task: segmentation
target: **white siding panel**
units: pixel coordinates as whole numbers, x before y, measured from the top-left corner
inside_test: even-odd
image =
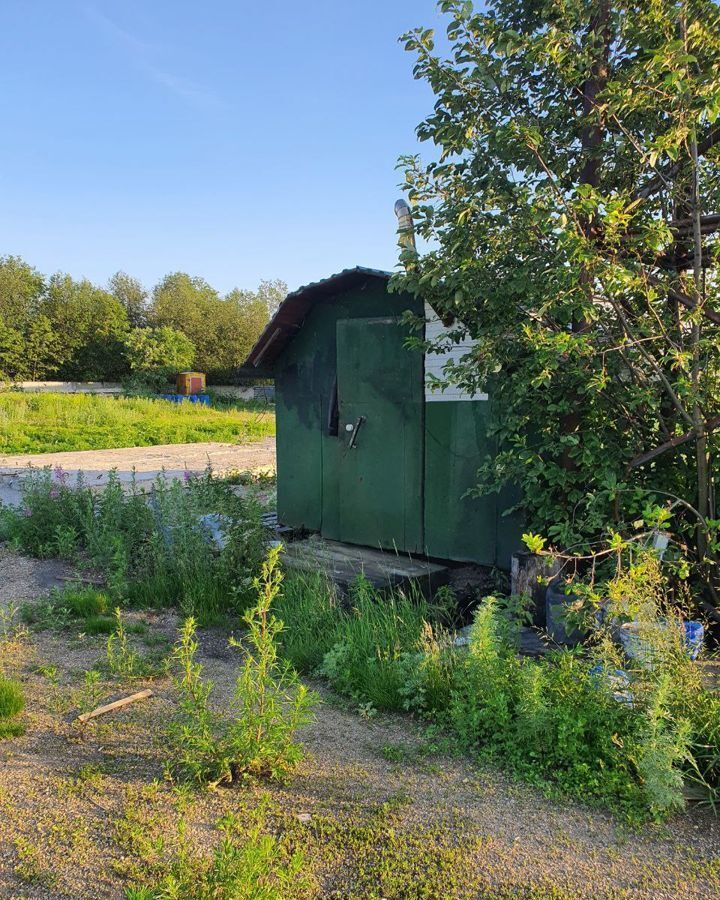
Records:
[[[458,343],[448,343],[448,349],[443,352],[426,354],[424,358],[425,378],[425,396],[426,402],[434,402],[479,401],[488,399],[488,395],[484,393],[473,394],[463,390],[453,384],[447,384],[444,390],[440,388],[432,389],[428,376],[444,379],[444,368],[447,363],[458,361],[472,349],[476,343],[472,340],[464,340]],[[425,330],[426,340],[433,341],[448,335],[451,329],[446,328],[429,305],[425,303],[425,313],[426,323]]]

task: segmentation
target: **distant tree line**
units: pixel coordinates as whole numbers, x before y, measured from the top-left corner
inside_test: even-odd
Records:
[[[180,272],[168,274],[150,292],[136,279],[123,272],[116,273],[104,288],[59,272],[47,278],[19,257],[0,257],[0,378],[7,380],[117,380],[132,376],[162,378],[189,367],[206,372],[215,384],[231,378],[288,290],[280,280],[263,281],[255,291],[235,289],[223,296],[203,279]]]

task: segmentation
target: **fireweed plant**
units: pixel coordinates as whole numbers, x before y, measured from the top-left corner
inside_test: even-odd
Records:
[[[103,490],[93,490],[80,478],[71,484],[66,472],[45,470],[25,477],[21,508],[0,507],[0,538],[20,551],[39,557],[62,557],[101,574],[111,606],[174,606],[203,623],[217,620],[230,611],[242,612],[253,600],[253,578],[259,572],[264,552],[264,537],[258,504],[237,497],[223,482],[208,475],[189,479],[185,484],[159,477],[148,494],[132,483],[127,490],[113,474]]]

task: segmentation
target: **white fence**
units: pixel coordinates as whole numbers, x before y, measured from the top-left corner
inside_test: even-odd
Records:
[[[122,387],[120,383],[102,382],[72,382],[50,381],[28,381],[24,382],[0,383],[0,389],[11,389],[29,393],[60,393],[69,394],[84,393],[97,394],[118,395],[122,393]]]

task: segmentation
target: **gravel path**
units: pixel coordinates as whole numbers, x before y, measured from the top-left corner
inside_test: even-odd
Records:
[[[201,473],[210,465],[217,474],[235,470],[244,471],[275,467],[275,438],[266,438],[261,441],[240,445],[214,442],[88,451],[0,456],[0,503],[15,504],[19,500],[21,480],[29,468],[61,467],[73,476],[81,470],[90,485],[101,486],[106,483],[110,471],[115,470],[122,482],[129,482],[135,474],[136,482],[152,482],[163,469],[169,477],[181,477],[185,471]]]
[[[34,598],[48,592],[51,588],[64,586],[71,572],[71,568],[68,564],[58,560],[35,560],[20,556],[5,548],[0,546],[0,609],[14,606],[20,602]]]

